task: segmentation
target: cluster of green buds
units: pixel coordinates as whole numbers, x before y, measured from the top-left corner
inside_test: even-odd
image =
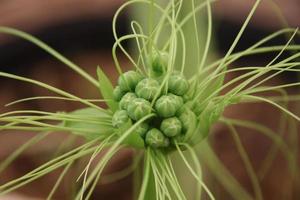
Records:
[[[189,83],[182,73],[174,72],[167,76],[157,60],[155,57],[152,68],[156,75],[145,76],[138,72],[134,71],[127,71],[120,76],[118,80],[118,84],[114,89],[114,98],[119,104],[119,110],[115,112],[112,119],[112,123],[115,128],[120,128],[130,120],[131,120],[132,124],[151,114],[155,116],[139,124],[135,131],[144,141],[144,144],[153,148],[172,148],[174,140],[181,141],[188,139],[191,131],[195,130],[195,127],[190,127],[191,114],[193,119],[196,120],[196,116],[189,107],[188,99],[186,96],[189,89]],[[167,77],[166,81],[162,81],[162,76]]]

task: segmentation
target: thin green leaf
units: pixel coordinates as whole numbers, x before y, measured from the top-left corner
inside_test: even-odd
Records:
[[[118,104],[114,99],[113,94],[113,90],[114,88],[110,80],[105,74],[100,67],[97,67],[97,71],[99,86],[100,91],[104,99],[107,99],[106,103],[108,106],[113,112],[117,110],[118,108]]]

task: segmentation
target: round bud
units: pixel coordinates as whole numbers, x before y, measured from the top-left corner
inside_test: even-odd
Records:
[[[170,145],[169,144],[170,142],[168,138],[164,136],[162,132],[155,128],[152,128],[151,130],[146,133],[146,137],[145,140],[146,144],[154,148],[166,147]]]
[[[183,75],[179,74],[174,74],[169,77],[168,84],[168,90],[172,93],[181,96],[185,94],[188,90],[189,85],[187,80],[185,79]]]
[[[124,94],[125,94],[124,90],[123,92],[119,86],[116,86],[113,91],[114,100],[119,101],[120,101]]]
[[[116,111],[113,115],[112,120],[112,124],[114,128],[119,128],[126,123],[129,119],[129,117],[126,111],[124,110],[120,110]]]
[[[196,116],[193,111],[192,111],[187,107],[185,107],[185,108],[181,114],[180,113],[179,120],[181,121],[182,127],[182,131],[185,132],[189,129],[191,121],[192,122],[195,118],[196,120]]]
[[[130,91],[134,91],[136,86],[140,80],[141,81],[143,79],[142,75],[137,72],[131,70],[124,73],[119,77],[118,82],[119,87],[120,85],[121,90],[126,91],[124,92]]]
[[[142,118],[150,114],[152,109],[150,102],[145,100],[145,99],[140,98],[136,98],[129,102],[127,109],[129,117],[132,119],[136,121],[137,121]]]
[[[159,83],[155,80],[150,78],[146,78],[144,79],[138,83],[135,89],[135,93],[136,93],[138,97],[143,98],[150,101],[156,96],[159,91]]]
[[[136,94],[134,93],[129,92],[125,94],[122,98],[119,103],[119,107],[122,109],[127,110],[128,106],[129,103],[133,101],[133,100],[137,98]]]
[[[173,137],[180,134],[182,129],[182,125],[180,121],[177,117],[171,117],[173,118],[168,118],[163,120],[161,124],[160,129],[167,137]]]
[[[156,102],[155,105],[155,109],[157,113],[160,117],[168,118],[169,117],[175,116],[176,113],[179,108],[178,100],[173,96],[168,94],[169,95],[164,95],[159,98]]]
[[[153,75],[157,77],[162,75],[166,72],[169,58],[168,53],[166,52],[154,50],[151,56],[151,67]]]
[[[149,129],[149,127],[148,123],[142,122],[144,123],[139,124],[137,128],[136,127],[135,132],[141,136],[143,138],[145,138],[146,134]]]
[[[182,97],[180,96],[175,95],[171,93],[168,94],[168,95],[175,99],[177,104],[178,109],[179,108],[183,106],[184,102]]]
[[[182,124],[182,128],[183,132],[186,132],[188,128],[189,122],[189,110],[184,110],[179,117],[180,120]]]

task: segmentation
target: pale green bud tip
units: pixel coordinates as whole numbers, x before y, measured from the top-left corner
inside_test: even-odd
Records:
[[[134,91],[136,86],[140,80],[141,81],[143,79],[142,75],[137,72],[133,71],[127,71],[120,76],[118,80],[118,85],[120,86],[121,90],[126,91]]]
[[[144,79],[138,83],[135,89],[135,93],[136,93],[138,97],[143,98],[147,100],[152,100],[159,91],[159,83],[155,80],[150,78],[146,78]]]
[[[133,101],[133,100],[137,98],[136,94],[134,93],[129,92],[125,94],[122,98],[119,103],[119,107],[122,109],[127,110],[128,106],[129,103]]]
[[[168,63],[169,57],[167,52],[158,51],[160,52],[154,51],[153,55],[152,56],[152,70],[156,73],[162,75],[166,71]]]
[[[113,127],[118,128],[119,128],[126,123],[129,119],[129,117],[126,111],[124,110],[119,110],[115,112],[112,118],[112,123]]]
[[[132,119],[136,121],[137,121],[146,116],[150,114],[152,109],[151,106],[150,102],[145,100],[146,99],[139,98],[135,98],[137,99],[133,99],[133,101],[129,102],[127,110],[130,117]]]
[[[125,94],[124,90],[123,92],[119,86],[116,86],[113,91],[113,94],[114,100],[119,101],[120,101],[124,94]]]
[[[168,90],[172,93],[181,96],[185,94],[188,91],[189,85],[188,81],[187,81],[183,75],[179,74],[173,74],[175,75],[171,75],[168,82]]]
[[[171,117],[173,118],[168,118],[163,120],[161,124],[160,129],[167,137],[173,137],[180,134],[182,129],[182,125],[180,121],[177,117]]]
[[[146,133],[146,138],[145,140],[147,145],[148,145],[154,148],[166,147],[169,146],[169,139],[164,136],[162,132],[155,128],[152,128],[151,130]]]
[[[163,95],[156,101],[155,106],[156,111],[159,116],[162,117],[166,118],[170,117],[175,116],[176,113],[179,108],[179,106],[178,102],[174,96],[170,95]]]

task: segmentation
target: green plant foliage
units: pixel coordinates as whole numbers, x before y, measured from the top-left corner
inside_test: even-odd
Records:
[[[63,121],[62,126],[65,127],[78,130],[79,131],[74,131],[74,134],[77,134],[85,137],[89,139],[94,139],[98,137],[100,132],[103,134],[108,135],[113,133],[112,125],[108,124],[104,124],[96,123],[94,122],[100,122],[109,119],[111,119],[111,115],[106,114],[108,113],[103,113],[102,111],[92,108],[85,108],[83,109],[77,110],[68,114],[69,120],[67,119]],[[79,122],[72,119],[76,118],[90,120],[90,123],[86,121]],[[84,131],[86,130],[90,130],[88,132]]]
[[[111,82],[109,79],[101,69],[100,67],[97,68],[97,72],[99,83],[99,88],[103,97],[103,98],[107,100],[106,102],[108,106],[113,112],[117,110],[118,109],[118,105],[116,101],[114,100],[115,98],[113,87]],[[118,95],[120,95],[119,93]]]
[[[74,146],[67,152],[58,155],[44,164],[20,177],[0,185],[0,196],[13,191],[59,168],[63,168],[62,172],[49,194],[48,199],[52,198],[67,173],[79,159],[89,156],[88,161],[82,159],[85,166],[77,181],[81,186],[75,192],[74,200],[90,199],[96,186],[100,181],[105,166],[123,146],[134,150],[133,163],[130,167],[109,176],[105,181],[112,182],[123,178],[134,172],[136,197],[139,200],[155,199],[159,200],[172,199],[186,200],[191,199],[215,199],[214,191],[204,182],[202,166],[202,161],[234,199],[263,199],[263,193],[260,184],[270,164],[274,162],[278,149],[284,156],[293,177],[298,173],[296,144],[289,142],[295,140],[298,133],[296,128],[300,118],[294,110],[289,110],[288,102],[300,100],[300,95],[288,95],[283,89],[290,88],[299,88],[299,81],[283,84],[267,85],[269,80],[285,72],[299,72],[297,60],[300,56],[300,45],[292,44],[293,39],[300,34],[298,29],[288,28],[276,32],[264,38],[241,52],[234,51],[261,0],[256,0],[241,28],[225,56],[213,62],[208,58],[211,53],[212,25],[211,5],[215,0],[193,1],[174,0],[168,1],[138,0],[130,0],[123,3],[117,11],[113,19],[113,33],[115,40],[112,50],[112,55],[119,75],[117,85],[113,86],[109,77],[98,66],[97,70],[98,80],[38,39],[21,31],[6,27],[0,27],[0,33],[17,36],[33,43],[65,64],[100,90],[103,99],[85,99],[37,80],[2,72],[0,76],[36,85],[52,92],[58,96],[30,97],[12,102],[9,106],[26,101],[49,99],[80,102],[84,108],[70,112],[50,112],[35,110],[18,110],[0,114],[0,131],[12,130],[37,132],[40,137],[34,138],[21,146],[0,165],[0,173],[27,148],[53,132],[67,132],[72,136],[79,136],[85,139],[84,144]],[[233,138],[254,192],[250,194],[230,173],[218,158],[210,147],[208,137],[213,137],[211,130],[216,123],[222,123],[226,125]],[[226,108],[234,104],[248,103],[250,105],[257,102],[268,103],[281,111],[280,124],[280,134],[288,129],[287,141],[270,129],[257,123],[224,117],[223,113]],[[258,177],[241,141],[236,126],[252,129],[272,140],[272,147],[266,158]],[[120,37],[117,32],[118,16],[133,6],[143,15],[130,22],[131,33]],[[269,53],[277,54],[271,61],[264,65],[228,68],[236,61],[245,56]],[[124,72],[118,59],[119,52],[123,53],[133,66],[131,70]],[[289,36],[286,44],[274,46],[264,46],[275,38],[285,34]],[[136,53],[128,52],[122,43],[128,40],[134,42]],[[243,72],[242,75],[224,82],[225,76],[235,72]],[[264,92],[278,92],[278,96],[263,96]],[[105,102],[109,108],[102,108],[95,102]],[[285,59],[281,56],[285,51],[292,51]],[[200,30],[200,25],[208,27]],[[187,185],[185,177],[190,177]]]

